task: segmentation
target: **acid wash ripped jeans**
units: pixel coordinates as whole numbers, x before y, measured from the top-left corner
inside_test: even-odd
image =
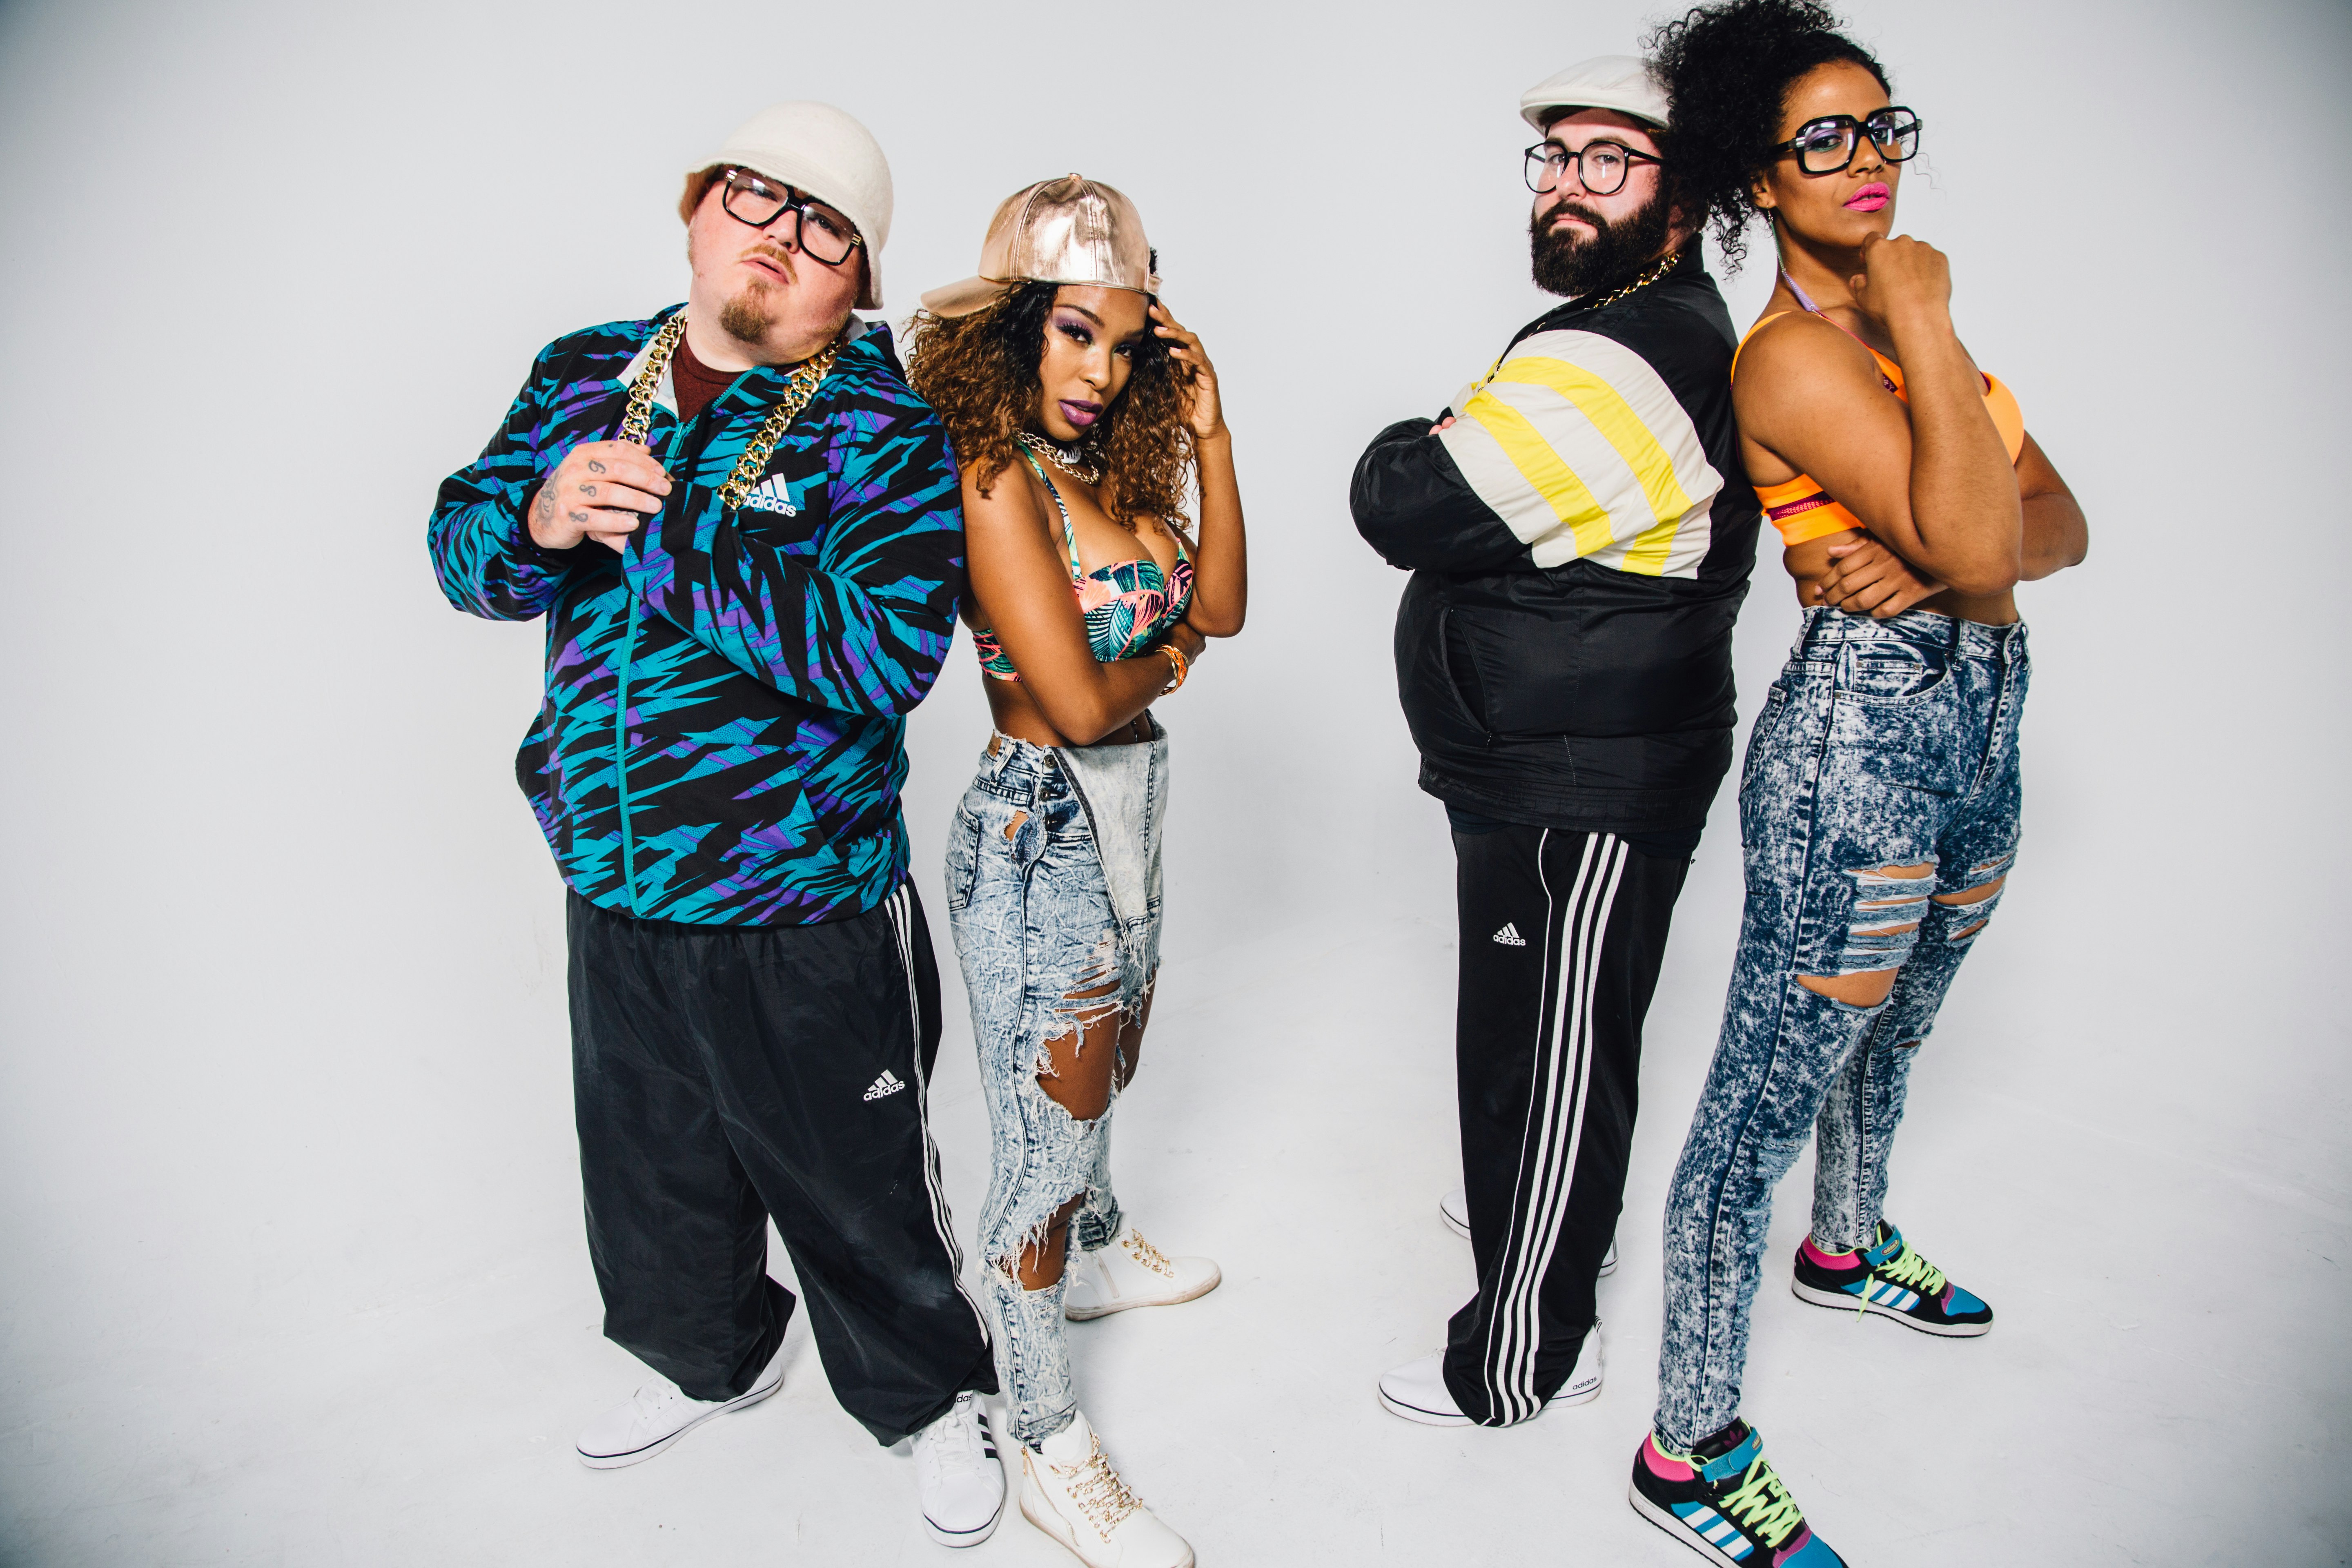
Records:
[[[1888,1158],[1912,1064],[1961,961],[1992,913],[2019,845],[2019,721],[2030,674],[2024,626],[1990,626],[1916,610],[1882,621],[1812,608],[1750,736],[1739,796],[1746,885],[1741,934],[1717,1052],[1672,1183],[1665,1216],[1665,1310],[1655,1426],[1665,1442],[1684,1450],[1735,1420],[1773,1189],[1813,1132],[1817,1143],[1812,1237],[1824,1247],[1855,1248],[1872,1241],[1886,1188]],[[1854,1006],[1806,987],[1799,976],[1836,977],[1899,969],[1891,991],[1878,1006]]]
[[[1117,1027],[1101,1028],[1105,1019],[1139,1020],[1158,966],[1160,910],[1160,826],[1167,797],[1167,735],[1154,720],[1155,740],[1129,745],[1052,748],[996,735],[952,821],[945,871],[950,923],[967,988],[992,1133],[991,1180],[980,1224],[982,1268],[1015,1438],[1033,1447],[1068,1426],[1076,1409],[1062,1311],[1067,1276],[1044,1289],[1024,1290],[1016,1272],[1024,1255],[1043,1246],[1056,1213],[1074,1197],[1085,1199],[1069,1222],[1068,1247],[1089,1251],[1109,1244],[1122,1225],[1108,1167],[1111,1110],[1081,1121],[1048,1094],[1039,1079],[1054,1075],[1054,1046],[1117,1050]],[[1106,1043],[1089,1044],[1080,1031],[1093,1025]]]

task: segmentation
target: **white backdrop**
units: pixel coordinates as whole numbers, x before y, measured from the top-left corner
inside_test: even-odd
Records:
[[[0,474],[5,474],[0,707],[0,1561],[38,1563],[925,1559],[898,1472],[830,1405],[807,1355],[774,1414],[620,1478],[579,1473],[563,1444],[635,1375],[596,1335],[570,1137],[559,887],[509,770],[536,700],[539,630],[460,618],[435,591],[422,544],[434,485],[478,449],[542,342],[682,295],[677,176],[749,110],[784,96],[829,99],[875,130],[898,182],[887,315],[971,268],[987,214],[1019,184],[1074,167],[1126,189],[1148,216],[1175,311],[1202,331],[1225,381],[1255,550],[1253,621],[1165,710],[1179,744],[1167,975],[1147,1070],[1121,1121],[1126,1195],[1165,1244],[1226,1260],[1216,1297],[1087,1342],[1086,1397],[1142,1487],[1217,1563],[1515,1560],[1530,1550],[1665,1560],[1616,1499],[1649,1405],[1660,1193],[1713,1037],[1738,908],[1736,824],[1721,801],[1683,902],[1653,1028],[1603,1404],[1517,1434],[1428,1435],[1378,1415],[1370,1377],[1432,1344],[1467,1274],[1427,1210],[1452,1171],[1450,853],[1395,710],[1387,640],[1401,579],[1355,539],[1344,500],[1353,455],[1387,420],[1433,410],[1544,302],[1527,281],[1517,91],[1574,58],[1633,48],[1644,16],[1617,5],[1095,7],[680,4],[15,4],[0,8]],[[1769,1278],[1749,1403],[1823,1532],[1844,1551],[1919,1561],[2344,1562],[2352,1171],[2346,1151],[2343,489],[2351,14],[2336,4],[1874,3],[1851,7],[1928,128],[1898,226],[1951,253],[1964,335],[2007,381],[2092,520],[2089,563],[2021,594],[2035,641],[2026,857],[1916,1078],[1895,1206],[1915,1237],[2002,1309],[2005,1333],[1966,1350],[1795,1320]],[[963,646],[912,726],[908,814],[935,921],[940,833],[987,720]],[[960,1218],[974,1216],[986,1145],[943,922],[950,1015],[936,1107]],[[1796,621],[1769,552],[1738,631],[1741,689],[1751,711]],[[1727,292],[1744,327],[1769,279],[1761,240]],[[1003,1561],[1065,1562],[1017,1520],[987,1550]]]

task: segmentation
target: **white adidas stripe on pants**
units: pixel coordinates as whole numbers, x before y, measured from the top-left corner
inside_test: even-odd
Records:
[[[1539,1287],[1552,1258],[1569,1201],[1591,1076],[1592,1002],[1600,952],[1628,849],[1614,834],[1590,834],[1561,916],[1540,854],[1551,834],[1546,829],[1537,857],[1547,896],[1543,986],[1557,991],[1549,1020],[1549,1048],[1545,1046],[1540,1007],[1535,1071],[1504,1260],[1504,1275],[1482,1364],[1493,1413],[1506,1423],[1528,1419],[1541,1409],[1535,1389]]]

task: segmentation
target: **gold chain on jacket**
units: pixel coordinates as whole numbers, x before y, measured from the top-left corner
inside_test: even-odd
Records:
[[[775,447],[796,416],[807,406],[836,360],[842,345],[837,339],[791,373],[783,397],[774,405],[743,451],[730,477],[718,492],[723,508],[740,510],[761,478]],[[686,314],[681,310],[656,332],[628,397],[619,438],[641,445],[647,445],[655,391],[684,333]]]
[[[1597,310],[1616,302],[1639,289],[1663,279],[1682,258],[1678,250],[1662,258],[1644,273],[1589,306],[1581,308]]]

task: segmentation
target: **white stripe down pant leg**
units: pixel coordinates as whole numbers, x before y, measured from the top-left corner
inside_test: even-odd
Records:
[[[1479,832],[1455,830],[1460,954],[1456,1061],[1462,1155],[1479,1290],[1449,1323],[1445,1381],[1463,1410],[1481,1425],[1506,1426],[1535,1416],[1567,1378],[1594,1320],[1597,1274],[1616,1226],[1637,1102],[1641,1032],[1688,862],[1641,853],[1613,834],[1506,826]]]

